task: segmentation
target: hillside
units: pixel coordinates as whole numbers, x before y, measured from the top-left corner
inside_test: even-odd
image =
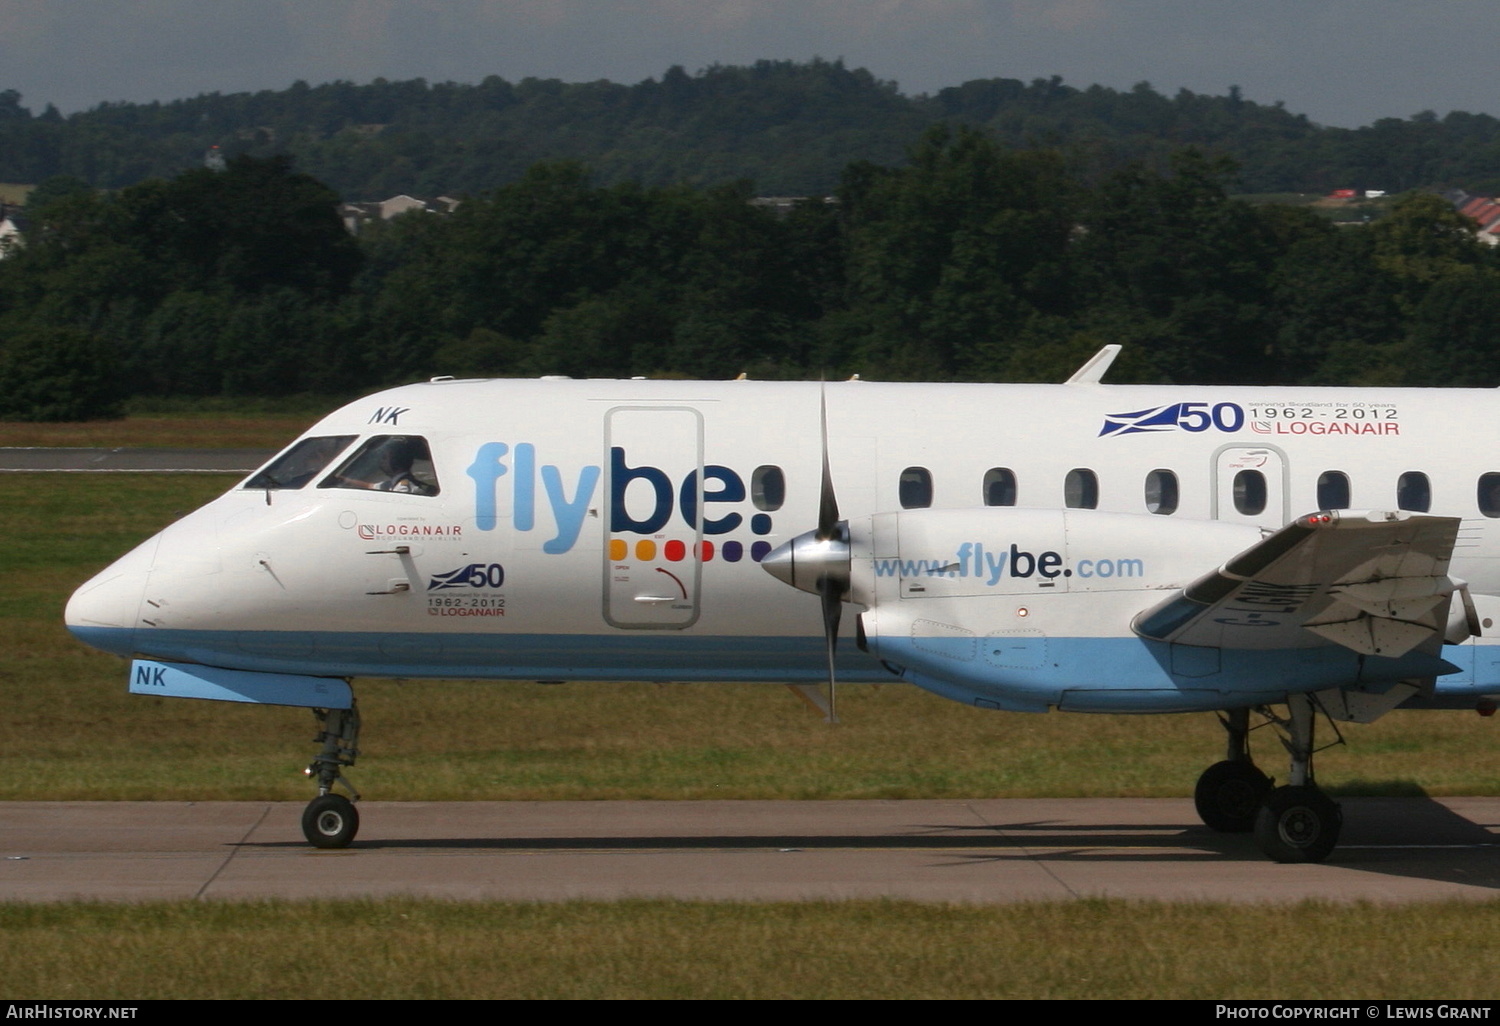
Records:
[[[298,167],[349,199],[374,199],[402,192],[422,195],[478,193],[516,182],[539,161],[575,160],[589,165],[599,182],[707,186],[747,179],[763,195],[830,194],[851,161],[896,166],[926,129],[943,121],[983,128],[1007,148],[1058,148],[1083,178],[1097,178],[1136,160],[1162,167],[1169,153],[1187,144],[1233,158],[1240,168],[1239,187],[1248,192],[1324,192],[1336,187],[1402,189],[1458,186],[1473,192],[1500,191],[1500,119],[1461,112],[1386,119],[1358,129],[1324,128],[1281,107],[1246,101],[1234,87],[1224,96],[1160,94],[1144,82],[1127,91],[1066,85],[1060,78],[972,80],[930,95],[908,96],[865,71],[834,62],[761,61],[745,67],[712,66],[691,75],[678,66],[635,85],[532,79],[514,83],[492,76],[476,84],[401,82],[294,84],[285,90],[223,95],[215,93],[164,103],[108,103],[65,117],[50,107],[35,115],[15,90],[0,91],[0,181],[37,183],[64,174],[103,188],[119,188],[197,166],[211,146],[228,156],[290,154]]]

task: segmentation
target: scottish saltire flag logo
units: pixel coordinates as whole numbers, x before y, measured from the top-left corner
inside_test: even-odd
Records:
[[[1118,436],[1142,433],[1156,433],[1181,429],[1194,434],[1212,429],[1227,433],[1239,432],[1246,422],[1245,409],[1235,402],[1220,402],[1211,406],[1206,402],[1195,401],[1169,404],[1136,411],[1106,415],[1098,436]]]
[[[1131,412],[1106,415],[1098,437],[1169,431],[1178,428],[1182,414],[1182,402]]]
[[[487,564],[479,563],[472,563],[451,571],[435,574],[431,577],[427,591],[460,588],[488,588],[497,589],[503,586],[505,577],[503,565],[496,563]]]

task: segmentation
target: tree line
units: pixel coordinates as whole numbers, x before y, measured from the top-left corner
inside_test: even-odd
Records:
[[[1191,148],[1175,152],[1164,167],[1135,162],[1099,178],[1081,174],[1062,151],[1008,148],[987,131],[937,125],[899,163],[855,162],[844,167],[833,200],[805,200],[783,215],[755,204],[749,183],[708,186],[605,183],[579,163],[536,163],[518,181],[468,199],[450,216],[412,212],[351,237],[336,216],[337,193],[281,156],[234,156],[223,171],[200,168],[107,193],[61,178],[34,192],[26,246],[0,262],[0,417],[67,419],[110,414],[127,396],[343,395],[438,374],[801,378],[858,373],[870,379],[1060,381],[1104,343],[1126,345],[1110,380],[1139,382],[1454,385],[1500,385],[1500,360],[1489,326],[1500,298],[1500,259],[1441,197],[1416,191],[1397,198],[1386,216],[1370,225],[1339,227],[1302,207],[1250,204],[1231,196],[1235,165]]]
[[[296,154],[298,166],[350,200],[373,200],[404,192],[423,196],[475,194],[519,181],[536,162],[567,160],[588,164],[600,184],[719,186],[750,178],[765,195],[823,195],[833,193],[851,160],[896,166],[925,131],[938,122],[981,128],[1009,147],[1060,150],[1075,173],[1094,180],[1137,161],[1164,168],[1173,151],[1188,144],[1237,161],[1242,189],[1252,192],[1326,192],[1339,187],[1396,191],[1433,186],[1489,194],[1499,191],[1500,121],[1485,114],[1420,112],[1354,129],[1321,127],[1280,105],[1248,101],[1235,86],[1219,97],[1182,90],[1168,97],[1144,82],[1129,90],[1070,86],[1059,79],[980,79],[917,97],[837,60],[708,67],[693,75],[678,67],[634,85],[488,77],[476,84],[400,81],[296,83],[287,89],[223,95],[215,93],[164,103],[107,103],[66,116],[50,106],[34,115],[15,90],[0,91],[0,181],[34,183],[65,174],[100,188],[117,189],[196,166],[212,145],[228,156]]]

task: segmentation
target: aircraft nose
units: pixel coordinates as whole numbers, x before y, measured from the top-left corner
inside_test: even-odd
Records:
[[[146,583],[160,538],[153,537],[80,586],[72,595],[65,610],[65,623],[69,631],[81,641],[101,650],[127,656],[134,654],[134,638]]]

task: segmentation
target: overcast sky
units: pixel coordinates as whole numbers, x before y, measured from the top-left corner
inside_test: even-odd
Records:
[[[1500,113],[1493,58],[1500,36],[1500,0],[530,0],[0,0],[0,89],[17,89],[35,114],[52,102],[67,113],[110,100],[168,100],[209,92],[281,89],[296,81],[399,79],[475,82],[487,75],[638,82],[679,63],[692,72],[713,63],[738,64],[761,59],[837,58],[899,84],[904,93],[930,92],[974,78],[1062,76],[1069,85],[1126,88],[1144,80],[1169,96],[1181,88],[1217,95],[1236,83],[1250,101],[1277,102],[1324,125],[1354,126],[1426,110]]]

